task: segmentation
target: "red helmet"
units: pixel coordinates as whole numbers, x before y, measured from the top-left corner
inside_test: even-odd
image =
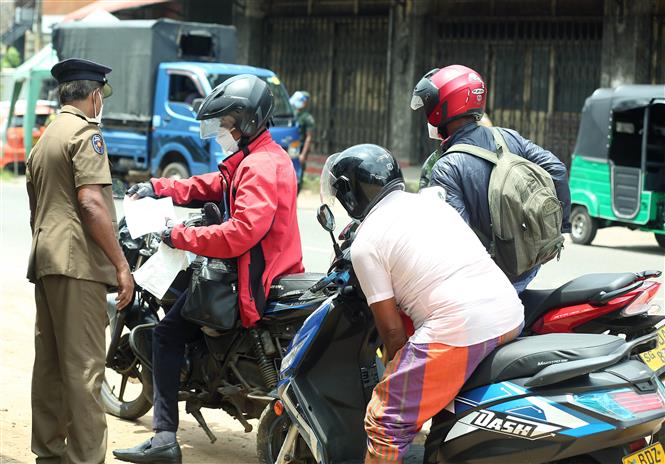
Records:
[[[453,65],[438,69],[434,69],[427,73],[418,83],[414,89],[411,104],[413,110],[424,108],[429,123],[445,134],[445,125],[464,116],[473,116],[479,120],[484,113],[487,93],[484,82],[478,73],[467,67],[460,65]]]

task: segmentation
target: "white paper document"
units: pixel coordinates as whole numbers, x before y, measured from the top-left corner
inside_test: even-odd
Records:
[[[131,237],[135,239],[143,235],[154,232],[162,232],[166,227],[167,220],[176,220],[176,212],[171,198],[167,197],[158,199],[150,198],[144,198],[136,200],[125,197],[123,204],[124,214]]]
[[[136,283],[143,288],[159,299],[163,298],[172,283],[179,272],[186,269],[190,263],[190,259],[185,251],[171,248],[161,242],[156,253],[149,258],[140,268],[133,273]]]

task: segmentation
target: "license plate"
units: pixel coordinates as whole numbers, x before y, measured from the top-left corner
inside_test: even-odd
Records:
[[[655,444],[622,458],[622,464],[656,464],[665,463],[665,452],[662,445],[657,442]]]
[[[640,356],[644,362],[648,365],[651,370],[658,372],[665,367],[665,325],[658,330],[657,347],[654,349],[640,354]]]

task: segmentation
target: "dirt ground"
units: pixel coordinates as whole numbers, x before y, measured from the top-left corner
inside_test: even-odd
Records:
[[[34,304],[32,300],[32,286],[18,277],[16,282],[3,287],[1,316],[2,330],[0,347],[0,464],[35,462],[30,450],[30,390],[31,374],[34,351],[32,342],[34,322]],[[212,445],[193,418],[185,413],[183,404],[181,411],[181,425],[178,435],[183,451],[184,461],[188,463],[256,463],[255,432],[246,434],[238,422],[221,411],[205,410],[203,415],[219,440]],[[113,449],[134,446],[150,436],[152,415],[150,412],[136,422],[128,422],[107,415],[108,429],[107,462],[114,462],[111,452]],[[10,279],[5,273],[3,278]],[[257,421],[252,421],[255,426]]]

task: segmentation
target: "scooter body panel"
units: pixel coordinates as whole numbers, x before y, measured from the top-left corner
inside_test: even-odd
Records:
[[[480,387],[460,394],[451,405],[435,417],[426,444],[425,463],[511,463],[520,462],[541,463],[559,460],[574,456],[591,456],[601,449],[611,449],[618,462],[625,453],[621,446],[658,431],[665,420],[665,409],[652,409],[634,413],[623,408],[614,399],[633,395],[645,402],[655,400],[665,402],[665,390],[654,378],[644,384],[645,392],[636,392],[633,384],[611,373],[599,373],[548,389],[527,389],[522,384],[528,379],[518,379]]]

